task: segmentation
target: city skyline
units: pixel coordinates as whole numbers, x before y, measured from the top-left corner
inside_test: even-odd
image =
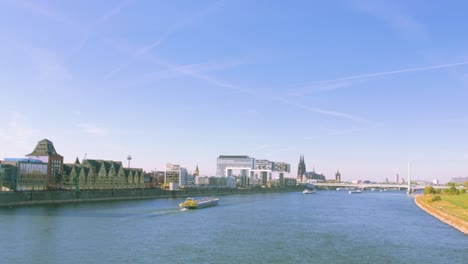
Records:
[[[463,27],[468,21],[463,12],[468,4],[462,1],[453,1],[449,4],[417,1],[331,1],[327,3],[267,1],[255,3],[248,1],[195,1],[191,2],[137,1],[130,0],[94,2],[18,1],[0,0],[0,85],[2,121],[0,125],[0,158],[23,157],[32,150],[38,141],[46,138],[52,141],[66,163],[73,163],[76,158],[105,159],[125,162],[128,155],[132,156],[132,167],[162,171],[166,163],[179,164],[193,172],[198,164],[201,175],[216,175],[216,158],[220,155],[246,155],[262,159],[282,161],[292,164],[289,177],[295,177],[300,154],[304,155],[308,170],[314,169],[332,180],[339,169],[344,181],[357,179],[377,181],[398,177],[407,179],[407,163],[412,163],[412,179],[447,182],[453,177],[468,177],[468,143],[465,138],[468,131],[467,101],[468,97],[468,55]]]

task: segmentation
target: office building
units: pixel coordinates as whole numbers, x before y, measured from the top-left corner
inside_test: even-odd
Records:
[[[217,168],[216,177],[226,177],[235,176],[234,174],[239,170],[241,175],[243,172],[246,176],[246,171],[251,170],[254,168],[255,159],[245,155],[236,156],[234,155],[222,155],[217,158]]]
[[[181,165],[168,163],[166,164],[165,175],[165,179],[164,181],[167,186],[169,186],[171,182],[172,183],[173,183],[179,187],[186,187],[187,185],[187,169],[179,166]]]

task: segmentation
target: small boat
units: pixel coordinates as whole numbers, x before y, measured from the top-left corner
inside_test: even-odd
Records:
[[[316,191],[307,189],[306,189],[301,193],[306,194],[311,194],[316,193]]]
[[[200,199],[188,198],[183,202],[179,204],[180,208],[187,209],[197,209],[212,206],[217,205],[219,201],[219,198],[213,198],[206,198]]]
[[[363,192],[360,190],[352,190],[348,192],[350,193],[348,194],[358,194]]]

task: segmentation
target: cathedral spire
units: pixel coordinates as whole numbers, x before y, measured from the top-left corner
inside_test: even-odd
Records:
[[[300,155],[300,158],[298,166],[297,179],[298,181],[302,181],[303,180],[303,176],[306,172],[306,168],[305,164],[304,155]]]

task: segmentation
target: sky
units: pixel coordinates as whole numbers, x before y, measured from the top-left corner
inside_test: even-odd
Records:
[[[38,141],[47,138],[53,142],[58,153],[70,164],[77,158],[102,159],[126,162],[127,155],[133,156],[130,166],[150,170],[163,170],[166,163],[179,164],[193,172],[198,164],[201,175],[216,175],[216,158],[220,155],[248,155],[255,158],[289,162],[292,169],[290,176],[295,178],[300,155],[304,155],[308,171],[314,170],[331,179],[339,169],[343,180],[392,181],[397,173],[406,180],[409,161],[412,179],[447,182],[454,177],[468,177],[468,36],[466,32],[468,2],[464,1],[292,1],[208,0],[196,1],[118,0],[112,1],[0,0],[0,158],[23,157],[34,149]]]

